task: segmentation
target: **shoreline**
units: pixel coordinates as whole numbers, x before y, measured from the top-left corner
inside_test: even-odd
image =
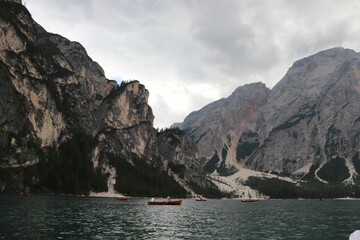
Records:
[[[91,192],[87,194],[72,194],[40,193],[31,193],[31,192],[26,195],[21,194],[21,192],[0,192],[0,196],[4,194],[5,195],[18,195],[23,197],[34,196],[55,196],[72,197],[76,197],[111,198],[125,197],[130,198],[150,198],[154,197],[160,199],[164,198],[166,197],[146,196],[130,196],[119,193],[99,192]],[[252,198],[257,201],[276,200],[295,200],[302,201],[307,200],[330,201],[328,200],[337,201],[360,201],[360,198],[352,197],[341,197],[337,198]],[[220,200],[245,200],[248,198],[207,198],[205,199]],[[196,199],[193,197],[171,197],[174,199]]]

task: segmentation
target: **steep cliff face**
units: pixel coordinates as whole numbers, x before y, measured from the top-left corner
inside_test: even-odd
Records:
[[[0,189],[15,190],[25,188],[35,191],[44,191],[77,193],[82,192],[115,190],[126,193],[145,194],[145,190],[140,188],[131,192],[134,178],[138,178],[137,187],[143,184],[150,189],[159,183],[155,182],[156,174],[161,175],[163,182],[171,182],[171,177],[162,174],[167,171],[167,166],[163,164],[163,158],[171,159],[166,156],[159,155],[156,131],[153,127],[153,114],[148,102],[149,92],[137,81],[123,83],[119,86],[116,82],[106,79],[103,69],[87,55],[86,51],[79,43],[70,41],[58,35],[47,32],[33,20],[25,7],[17,3],[0,1],[0,153]],[[139,166],[144,170],[153,172],[153,179],[145,179],[145,173],[140,174]],[[177,186],[172,194],[183,194],[181,187]]]
[[[360,98],[360,54],[348,49],[338,48],[332,48],[295,62],[281,81],[270,91],[260,84],[251,85],[242,87],[235,91],[231,97],[210,104],[197,112],[190,114],[181,125],[193,139],[199,148],[201,155],[207,157],[208,161],[205,166],[209,172],[217,171],[221,173],[222,162],[224,158],[234,169],[249,168],[259,171],[306,179],[316,179],[322,182],[330,183],[351,182],[356,181],[359,173],[359,135],[360,109],[358,105]],[[216,153],[211,153],[214,148]],[[228,175],[233,172],[227,171]]]
[[[1,36],[0,55],[3,90],[1,105],[2,114],[1,125],[4,132],[3,141],[9,140],[6,136],[12,133],[18,136],[21,131],[38,141],[40,146],[44,147],[58,144],[70,137],[71,133],[70,128],[77,129],[88,134],[93,135],[108,128],[116,130],[147,124],[151,127],[153,116],[151,109],[147,104],[148,92],[137,80],[119,87],[116,82],[107,80],[101,67],[88,56],[84,48],[78,43],[70,41],[58,35],[49,34],[32,20],[30,15],[23,6],[10,3],[2,3],[1,14]],[[1,162],[11,164],[21,163],[28,160],[5,156]],[[139,153],[144,153],[144,142],[148,140],[144,139],[134,145],[135,151]],[[12,144],[14,148],[21,147],[17,151],[25,152],[30,149],[16,145],[16,138]],[[10,110],[14,114],[9,114]]]
[[[189,193],[194,196],[198,194],[210,197],[222,197],[224,193],[221,193],[218,188],[208,179],[206,174],[203,170],[203,166],[206,160],[206,159],[199,157],[198,150],[196,146],[190,138],[183,131],[178,128],[172,128],[158,132],[158,137],[159,155],[164,156],[163,160],[164,168],[167,169],[168,173],[176,179]]]
[[[340,182],[348,179],[355,174],[353,160],[359,151],[358,142],[360,109],[358,105],[360,98],[359,88],[360,84],[360,54],[353,51],[341,48],[333,48],[295,62],[280,82],[272,89],[267,103],[264,109],[263,117],[264,121],[260,131],[261,145],[246,163],[250,167],[258,170],[289,174],[296,174],[301,177],[305,176],[331,182]],[[329,171],[334,171],[329,175],[325,172]],[[334,165],[337,169],[330,170]]]
[[[210,172],[216,169],[223,174],[228,174],[236,170],[233,166],[238,164],[236,159],[241,158],[241,154],[247,154],[239,151],[245,136],[249,137],[256,133],[258,125],[257,123],[259,115],[266,102],[269,92],[265,85],[261,83],[256,83],[243,86],[237,89],[227,98],[219,100],[206,106],[200,110],[192,113],[185,118],[184,122],[180,124],[180,128],[184,129],[197,145],[200,155],[211,160],[204,167]]]
[[[186,136],[184,132],[178,129],[174,128],[159,132],[158,134],[159,154],[164,157],[164,165],[165,169],[168,169],[171,174],[184,181],[183,184],[189,189],[191,184],[196,184],[204,187],[206,177],[202,170],[203,162],[200,160],[196,146],[194,144],[189,137]]]

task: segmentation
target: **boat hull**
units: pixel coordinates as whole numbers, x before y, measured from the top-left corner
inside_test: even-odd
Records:
[[[121,196],[123,197],[117,197],[116,199],[119,201],[126,201],[129,199],[125,196]]]
[[[150,201],[149,200],[148,205],[181,205],[182,201],[183,200],[171,200],[169,201]]]
[[[207,200],[202,198],[199,198],[195,199],[195,201],[205,201]]]

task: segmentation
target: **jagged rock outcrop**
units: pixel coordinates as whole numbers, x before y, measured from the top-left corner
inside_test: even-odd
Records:
[[[223,174],[229,174],[237,170],[233,166],[237,164],[236,159],[241,157],[242,154],[250,154],[239,151],[239,147],[246,141],[257,135],[258,121],[259,115],[262,111],[268,97],[269,91],[263,83],[253,83],[238,88],[227,98],[221,99],[204,107],[200,111],[193,112],[186,117],[183,123],[179,124],[180,128],[184,129],[187,134],[191,137],[196,144],[199,150],[200,156],[210,159],[206,164],[205,168],[209,173],[216,169]]]
[[[209,182],[205,181],[206,176],[202,169],[204,163],[202,159],[200,159],[196,146],[188,136],[184,132],[177,128],[170,128],[172,129],[167,129],[158,133],[159,154],[162,156],[166,156],[163,161],[165,169],[168,169],[169,173],[174,176],[181,181],[184,186],[191,191],[191,187],[194,186],[206,189],[207,188],[211,188]]]
[[[14,2],[0,1],[0,190],[17,190],[25,188],[35,191],[47,191],[63,193],[75,193],[92,191],[105,191],[115,184],[115,190],[138,194],[161,194],[161,191],[151,192],[151,187],[162,185],[156,179],[156,174],[163,176],[162,181],[168,183],[172,181],[160,174],[168,169],[163,159],[170,161],[175,153],[158,151],[157,133],[153,126],[153,114],[148,102],[149,91],[136,80],[119,85],[114,81],[106,79],[103,69],[87,55],[86,51],[79,43],[70,41],[57,34],[48,33],[32,19],[30,14],[24,6]],[[183,174],[189,181],[193,175],[187,170]],[[176,194],[179,188],[175,187],[172,194]],[[177,156],[177,160],[182,162],[182,156]],[[181,150],[176,149],[176,154],[181,154]],[[131,192],[130,186],[138,189]],[[151,171],[152,175],[145,172]],[[142,170],[136,170],[141,166]],[[195,177],[197,181],[202,181]]]
[[[185,129],[198,146],[201,156],[205,156],[208,160],[204,167],[210,172],[217,171],[221,173],[222,162],[225,158],[229,164],[235,168],[244,167],[260,171],[307,179],[316,179],[320,181],[329,183],[354,182],[360,172],[359,161],[360,109],[358,105],[360,98],[360,54],[344,48],[332,48],[295,62],[281,81],[270,91],[260,84],[248,85],[239,88],[227,99],[223,99],[210,104],[202,109],[189,115],[179,126]],[[213,148],[216,153],[212,153]]]
[[[295,62],[281,81],[272,89],[263,112],[263,121],[260,133],[261,145],[245,163],[248,167],[262,171],[276,172],[282,174],[294,174],[300,177],[315,178],[328,182],[339,182],[350,180],[356,175],[355,167],[359,150],[359,125],[360,109],[358,104],[360,100],[360,54],[348,49],[338,48],[332,48]]]
[[[71,128],[80,130],[90,135],[94,135],[109,128],[115,130],[127,129],[133,127],[137,127],[142,124],[149,125],[149,133],[152,127],[153,115],[151,109],[147,104],[148,91],[136,81],[119,86],[113,81],[107,80],[101,67],[88,56],[85,50],[79,43],[70,41],[58,35],[48,33],[33,21],[25,8],[8,3],[2,3],[1,22],[2,26],[0,52],[1,73],[3,87],[1,87],[2,95],[1,110],[2,142],[8,140],[7,136],[11,133],[18,136],[21,131],[35,139],[30,141],[39,141],[40,147],[55,145],[60,143],[71,136]],[[27,162],[28,158],[21,159],[12,155],[7,155],[2,158],[2,163],[15,164]],[[29,151],[22,137],[23,146],[18,146],[15,138],[12,144],[14,148],[23,153]],[[139,153],[144,153],[143,144],[135,142],[132,147]],[[15,114],[9,114],[10,110]]]

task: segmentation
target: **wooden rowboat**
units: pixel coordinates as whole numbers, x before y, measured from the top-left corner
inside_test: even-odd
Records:
[[[242,199],[241,202],[255,202],[258,200],[254,199]]]
[[[199,198],[195,198],[195,201],[206,201],[206,199],[201,197],[197,197]]]
[[[162,201],[148,201],[148,205],[181,205],[182,201],[183,200],[166,200]]]
[[[128,200],[128,197],[124,196],[120,196],[116,198],[116,199],[120,201],[124,201]]]

